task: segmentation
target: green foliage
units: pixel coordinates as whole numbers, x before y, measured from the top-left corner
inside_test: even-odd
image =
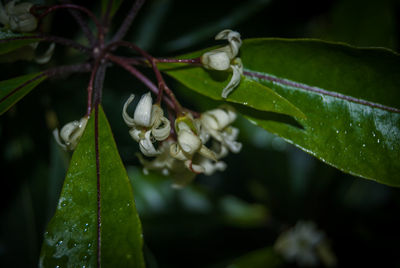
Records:
[[[27,37],[32,36],[36,36],[32,34],[26,34],[14,33],[6,31],[0,31],[0,55],[2,55],[18,49],[27,45],[40,41],[40,38],[18,39],[19,38]]]
[[[105,267],[144,267],[144,262],[142,254],[142,234],[140,221],[136,211],[132,189],[124,167],[118,153],[109,124],[100,106],[97,113],[93,112],[85,131],[78,146],[73,154],[55,215],[50,222],[46,231],[40,259],[40,267],[58,266],[65,267],[92,267],[96,265],[98,256],[97,244],[100,238],[101,250],[101,264]],[[98,190],[100,190],[101,202],[101,222],[100,237],[98,237],[97,210]],[[96,159],[98,159],[100,182],[99,187],[97,183]],[[96,154],[95,145],[96,137],[99,145],[98,155]],[[95,116],[98,116],[98,126],[96,122]]]
[[[245,69],[245,77],[238,88],[227,99],[260,110],[295,116],[301,126],[287,118],[238,106],[238,110],[252,122],[273,133],[277,134],[309,153],[345,172],[394,186],[400,186],[400,164],[398,160],[400,156],[400,112],[398,103],[400,83],[400,59],[398,55],[386,49],[359,49],[344,45],[312,40],[258,39],[244,40],[240,55]],[[218,78],[200,67],[196,68],[188,67],[168,71],[168,73],[189,88],[214,99],[220,99],[219,94],[229,77]],[[293,112],[300,109],[305,117]],[[267,90],[261,90],[260,84],[265,85]],[[280,97],[274,99],[271,95]]]
[[[46,75],[43,73],[33,73],[35,74],[30,74],[22,76],[3,81],[0,81],[0,115],[7,111],[11,107],[22,98],[26,95],[38,85],[46,79]]]
[[[112,6],[110,12],[110,17],[114,16],[115,14],[118,10],[123,1],[124,0],[115,0],[111,2]],[[108,5],[110,1],[108,0],[102,0],[101,2],[101,6],[103,14],[106,12]]]

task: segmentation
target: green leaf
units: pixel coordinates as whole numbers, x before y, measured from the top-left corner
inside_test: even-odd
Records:
[[[5,112],[11,107],[18,101],[26,95],[39,84],[47,78],[46,74],[42,72],[40,73],[30,74],[3,81],[0,81],[0,116]]]
[[[102,12],[104,15],[106,11],[108,6],[109,2],[112,1],[112,4],[109,16],[111,17],[115,16],[114,15],[118,10],[123,1],[124,0],[102,0]]]
[[[250,121],[280,136],[323,161],[345,172],[393,186],[400,186],[400,56],[386,49],[357,48],[342,44],[331,43],[313,40],[261,39],[244,40],[241,50],[241,57],[245,67],[246,76],[273,89],[304,112],[308,120],[298,119],[304,128],[299,128],[279,121],[269,114],[242,110]]]
[[[268,87],[243,76],[242,79],[238,87],[228,96],[227,101],[244,105],[262,111],[269,111],[289,115],[298,118],[305,118],[304,114],[291,103]],[[223,89],[229,81],[231,74],[227,72],[210,71],[200,67],[188,66],[184,66],[176,64],[167,64],[160,64],[160,68],[167,72],[167,74],[176,79],[187,87],[199,93],[216,100],[223,100],[221,93]],[[202,54],[204,51],[182,56],[182,58],[190,58],[197,57]]]
[[[16,50],[27,45],[40,41],[40,38],[37,37],[37,35],[29,34],[14,33],[6,31],[0,31],[0,55],[8,53],[14,50]]]
[[[272,247],[268,247],[251,252],[245,255],[238,258],[231,264],[226,268],[245,268],[249,267],[256,268],[262,268],[267,267],[271,268],[278,267],[283,267],[284,264],[281,257],[277,255]]]
[[[109,124],[101,107],[95,109],[90,118],[85,131],[72,157],[70,165],[64,184],[55,215],[48,225],[44,238],[40,260],[40,267],[95,267],[99,257],[102,267],[145,267],[142,252],[142,235],[141,224],[136,209],[132,189],[125,169],[120,158]],[[100,214],[98,218],[98,191],[100,191]],[[98,237],[98,222],[101,227],[99,231],[100,237]]]

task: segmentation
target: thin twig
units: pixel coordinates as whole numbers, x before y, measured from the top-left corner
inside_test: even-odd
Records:
[[[134,44],[126,41],[117,41],[119,42],[112,43],[108,45],[106,49],[109,48],[117,47],[118,46],[122,46],[130,48],[136,51],[144,57],[151,63],[152,67],[157,79],[159,88],[161,91],[165,91],[169,98],[174,102],[175,110],[178,115],[182,115],[184,112],[181,105],[180,104],[173,93],[167,85],[164,80],[159,69],[158,68],[156,63],[156,59],[146,52]],[[163,92],[158,93],[161,95],[162,93]]]
[[[147,0],[136,0],[133,4],[128,14],[125,18],[123,22],[117,32],[113,37],[111,40],[111,43],[122,40],[125,36],[131,25],[134,19],[142,6],[145,2]]]
[[[50,13],[60,9],[72,9],[80,11],[86,13],[94,22],[97,28],[98,32],[98,36],[100,40],[104,40],[103,28],[102,26],[95,15],[89,10],[82,6],[71,4],[60,4],[62,5],[57,5],[50,7],[43,13],[39,16],[38,20],[40,20]]]
[[[162,58],[155,58],[156,62],[165,63],[183,63],[196,64],[200,64],[200,57],[196,58],[186,59],[180,59]]]
[[[157,86],[143,74],[138,70],[134,67],[129,64],[129,63],[125,62],[123,58],[108,54],[107,57],[109,59],[115,63],[119,65],[129,72],[138,79],[149,88],[149,90],[153,92],[155,95],[159,95],[159,90]],[[163,100],[167,105],[169,107],[175,111],[175,107],[174,102],[172,102],[166,95],[165,97],[164,95]]]
[[[88,40],[90,45],[94,45],[95,41],[95,39],[91,30],[88,25],[88,24],[83,18],[80,13],[74,10],[69,10],[69,12],[71,15],[80,26],[84,34]],[[66,4],[72,4],[72,2],[68,0],[59,0],[62,2]]]

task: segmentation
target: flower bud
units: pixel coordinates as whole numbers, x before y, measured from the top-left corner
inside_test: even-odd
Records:
[[[183,130],[178,133],[178,143],[180,147],[181,147],[183,151],[191,155],[192,155],[196,152],[201,148],[202,143],[199,137],[192,132],[185,130]]]
[[[62,128],[60,132],[56,128],[53,132],[53,134],[57,142],[63,149],[68,150],[74,150],[76,147],[83,133],[87,123],[88,119],[87,117],[83,117],[80,121],[73,121],[67,124]]]
[[[215,50],[204,53],[201,57],[201,62],[206,69],[216,70],[221,71],[227,70],[230,68],[230,64],[231,60],[227,52],[222,50]]]
[[[152,103],[152,98],[150,92],[149,92],[143,95],[142,96],[138,103],[135,111],[133,120],[136,124],[141,126],[148,127],[151,125],[151,121]]]

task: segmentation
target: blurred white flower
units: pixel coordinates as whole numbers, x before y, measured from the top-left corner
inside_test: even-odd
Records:
[[[168,138],[171,129],[169,120],[164,117],[164,113],[160,106],[156,104],[152,105],[152,100],[150,92],[142,96],[136,107],[133,118],[128,115],[127,109],[134,98],[133,93],[124,104],[122,115],[125,122],[131,129],[130,129],[129,133],[133,139],[139,143],[139,147],[142,153],[146,156],[154,156],[160,154],[160,153],[155,147],[153,143],[157,141],[162,141]]]
[[[318,230],[313,222],[298,221],[294,227],[284,232],[280,235],[275,243],[274,248],[289,261],[294,261],[301,266],[317,266],[320,260],[327,266],[334,266],[336,263],[336,259],[325,241],[325,235],[322,231]],[[323,251],[324,255],[319,254]]]
[[[0,21],[4,26],[9,27],[12,31],[25,32],[31,32],[37,28],[37,21],[36,17],[31,14],[30,10],[33,5],[32,3],[25,2],[17,4],[18,0],[14,0],[7,3],[4,8],[0,1]]]
[[[88,119],[86,116],[84,117],[78,121],[73,121],[67,124],[62,128],[60,133],[58,129],[53,130],[53,135],[57,143],[65,150],[74,150],[76,147],[85,129]]]
[[[242,42],[240,38],[240,33],[228,29],[222,31],[216,35],[215,40],[228,40],[229,44],[223,47],[212,50],[205,53],[200,58],[201,62],[206,69],[221,71],[225,71],[230,70],[233,72],[231,79],[227,86],[223,89],[222,93],[222,97],[225,98],[231,93],[233,89],[239,85],[243,71],[243,66],[240,58],[237,58],[238,53]]]
[[[236,141],[236,140],[240,131],[236,128],[229,125],[236,119],[236,114],[233,109],[229,106],[224,106],[217,109],[214,109],[206,112],[201,115],[200,120],[203,131],[210,134],[214,139],[220,143],[216,152],[218,151],[218,159],[226,155],[228,149],[232,152],[237,153],[241,150],[242,144]],[[207,135],[205,134],[202,136],[207,137]]]

